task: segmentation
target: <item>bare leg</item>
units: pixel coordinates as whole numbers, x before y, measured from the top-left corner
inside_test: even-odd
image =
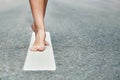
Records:
[[[45,49],[45,45],[48,45],[48,43],[49,42],[45,41],[46,34],[45,33],[45,28],[44,19],[46,10],[47,2],[49,0],[29,0],[30,2],[31,9],[34,21],[32,25],[32,28],[35,33],[35,40],[33,45],[31,49],[31,51],[43,51]]]
[[[44,12],[44,16],[45,18],[46,9],[48,0],[44,0],[45,2]]]

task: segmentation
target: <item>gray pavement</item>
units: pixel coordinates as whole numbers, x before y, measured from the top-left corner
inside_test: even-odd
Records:
[[[47,8],[47,11],[45,19],[46,27],[46,31],[49,31],[51,33],[51,37],[53,46],[54,53],[57,70],[52,72],[50,71],[43,71],[31,72],[33,71],[26,72],[22,70],[27,52],[32,32],[30,25],[31,25],[32,21],[32,17],[31,12],[28,1],[27,0],[21,1],[23,0],[0,0],[0,80],[120,80],[120,1],[118,0],[49,0]]]

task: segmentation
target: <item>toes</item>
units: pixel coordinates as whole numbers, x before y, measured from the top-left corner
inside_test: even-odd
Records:
[[[29,50],[33,51],[37,51],[37,48],[35,47],[33,47]]]
[[[46,41],[45,40],[45,45],[48,46],[50,44]]]
[[[36,46],[29,49],[32,51],[44,51],[45,49],[45,47],[42,47]]]
[[[40,47],[36,49],[39,51],[44,51],[45,49],[45,47]]]

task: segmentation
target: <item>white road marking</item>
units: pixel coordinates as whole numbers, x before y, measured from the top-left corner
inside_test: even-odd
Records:
[[[38,52],[40,51],[34,52],[30,51],[30,49],[35,39],[35,35],[33,31],[32,34],[32,35],[30,43],[27,54],[24,65],[23,70],[30,70],[34,71],[43,70],[56,70],[55,59],[54,58],[54,54],[51,41],[50,33],[48,32],[46,32],[46,41],[50,42],[49,43],[49,46],[44,46],[46,47],[44,51],[42,52]]]

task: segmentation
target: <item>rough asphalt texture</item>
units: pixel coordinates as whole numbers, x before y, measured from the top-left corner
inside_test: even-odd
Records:
[[[46,18],[45,16],[46,31],[49,31],[51,34],[52,43],[54,51],[55,61],[56,62],[57,70],[55,71],[43,71],[31,72],[33,71],[26,72],[22,70],[26,56],[32,32],[31,28],[32,18],[31,12],[29,4],[29,0],[0,0],[0,80],[120,80],[120,1],[118,0],[49,0],[47,8]]]

